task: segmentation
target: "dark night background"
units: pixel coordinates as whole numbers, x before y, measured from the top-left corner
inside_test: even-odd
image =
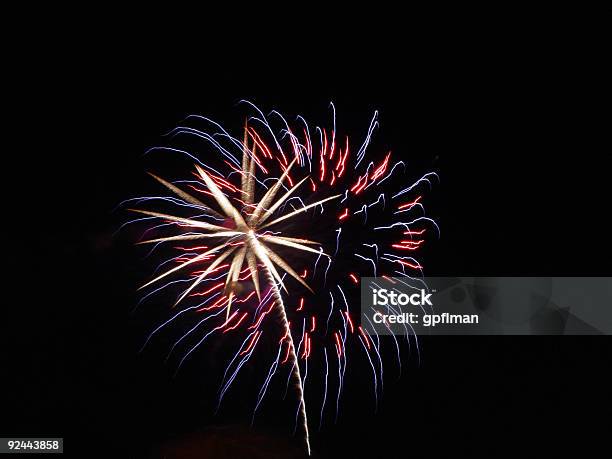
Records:
[[[601,141],[604,124],[599,58],[563,43],[557,52],[546,45],[524,54],[506,46],[467,50],[460,45],[424,63],[413,62],[411,54],[395,50],[379,58],[304,63],[250,60],[230,63],[208,58],[188,69],[177,55],[161,50],[149,59],[136,47],[120,55],[100,52],[100,58],[65,61],[47,52],[25,82],[28,90],[15,90],[20,103],[13,116],[19,128],[3,135],[8,141],[3,156],[5,271],[2,314],[4,331],[0,436],[65,436],[65,451],[79,457],[158,457],[158,451],[198,444],[238,450],[225,457],[301,457],[301,440],[291,437],[292,422],[284,403],[268,396],[266,414],[249,430],[250,401],[237,399],[220,418],[214,418],[206,392],[206,365],[191,370],[194,376],[172,379],[161,352],[136,353],[149,324],[140,314],[130,315],[145,265],[124,236],[111,236],[126,216],[111,210],[122,200],[152,189],[142,153],[188,114],[198,112],[222,121],[235,116],[234,105],[241,98],[251,99],[263,107],[318,120],[325,118],[330,99],[337,105],[339,124],[361,136],[374,109],[380,110],[381,128],[377,134],[400,155],[441,173],[441,183],[432,190],[429,211],[440,224],[443,238],[427,247],[425,266],[429,275],[611,276],[609,146]],[[437,337],[422,339],[420,366],[412,354],[399,383],[388,378],[378,414],[368,406],[346,406],[338,423],[313,434],[314,457],[398,457],[411,454],[496,456],[513,451],[529,457],[539,452],[548,455],[577,445],[587,451],[600,441],[610,418],[610,375],[612,343],[608,337]],[[359,393],[349,390],[345,400],[359,402]]]

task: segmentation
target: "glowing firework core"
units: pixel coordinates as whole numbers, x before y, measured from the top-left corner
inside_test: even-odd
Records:
[[[256,205],[254,204],[255,176],[255,155],[248,149],[245,129],[240,194],[242,195],[244,216],[232,204],[216,183],[204,169],[196,165],[197,174],[204,182],[223,213],[232,223],[232,229],[203,222],[150,211],[131,209],[136,212],[188,225],[208,232],[183,236],[175,236],[145,241],[140,243],[154,243],[190,239],[214,238],[224,240],[224,242],[201,254],[158,276],[141,287],[141,289],[196,261],[202,260],[214,253],[222,251],[217,257],[180,296],[175,305],[187,296],[228,257],[233,256],[225,281],[225,290],[228,296],[226,310],[226,323],[229,323],[231,306],[234,298],[234,285],[238,280],[243,265],[246,261],[258,297],[261,301],[257,260],[262,264],[271,284],[289,347],[290,356],[294,363],[292,372],[297,383],[300,402],[300,411],[303,416],[307,447],[309,454],[310,449],[302,382],[294,344],[283,303],[278,286],[287,290],[275,266],[279,267],[312,292],[312,290],[303,279],[289,264],[270,248],[270,243],[329,257],[320,249],[316,250],[307,245],[317,245],[317,242],[304,239],[285,237],[269,234],[261,230],[293,217],[307,210],[339,197],[340,195],[331,196],[300,208],[268,222],[269,218],[308,177],[306,177],[289,189],[284,195],[274,202],[275,197],[296,161],[297,157],[288,165],[281,176]],[[150,174],[157,180],[184,200],[212,214],[219,215],[219,213],[156,175]],[[255,208],[250,214],[245,210]]]
[[[156,239],[140,242],[145,243],[209,238],[226,239],[223,243],[188,261],[162,274],[141,287],[143,288],[192,263],[219,251],[223,251],[209,267],[180,296],[175,305],[183,299],[215,269],[224,259],[234,255],[224,284],[229,296],[225,316],[229,317],[234,293],[232,289],[234,283],[238,280],[242,267],[246,260],[258,298],[261,298],[257,265],[257,260],[270,272],[276,282],[286,291],[284,284],[275,266],[279,267],[307,288],[312,291],[299,274],[265,243],[270,243],[322,255],[322,249],[316,250],[306,245],[319,244],[310,240],[277,236],[258,231],[295,216],[311,208],[340,197],[340,195],[331,196],[288,213],[270,222],[265,222],[274,212],[308,177],[301,180],[273,204],[273,200],[297,159],[292,161],[273,187],[269,189],[256,206],[254,204],[254,156],[248,149],[245,142],[243,155],[242,186],[240,191],[244,198],[244,209],[255,208],[253,212],[244,216],[235,208],[206,171],[196,164],[197,171],[226,217],[232,220],[234,227],[230,230],[224,227],[189,219],[137,209],[130,209],[136,212],[190,225],[201,230],[208,230],[207,233]],[[213,211],[208,206],[155,175],[151,174],[154,178],[184,199],[208,211]]]
[[[209,142],[220,152],[231,172],[220,172],[186,151],[167,147],[152,148],[182,153],[194,160],[196,181],[183,180],[172,183],[152,173],[152,177],[176,196],[133,198],[139,201],[160,200],[192,210],[192,216],[183,217],[149,210],[129,209],[145,216],[136,220],[160,219],[164,222],[154,228],[168,225],[188,230],[177,235],[144,240],[138,244],[155,244],[196,241],[195,247],[174,247],[184,253],[160,264],[177,263],[140,287],[145,288],[164,280],[164,285],[155,287],[145,298],[176,282],[187,282],[174,305],[189,297],[206,297],[205,301],[179,310],[150,334],[145,344],[164,327],[192,310],[199,321],[171,347],[170,353],[202,324],[214,324],[181,359],[178,367],[213,333],[225,334],[233,330],[246,331],[246,337],[226,368],[219,394],[219,405],[243,365],[250,359],[263,333],[262,321],[274,309],[280,324],[278,350],[259,393],[253,416],[261,404],[272,378],[280,366],[286,363],[290,366],[287,384],[293,379],[299,401],[295,420],[301,420],[307,450],[310,455],[310,443],[305,396],[310,355],[324,357],[325,369],[320,414],[320,427],[328,401],[328,382],[337,377],[335,407],[337,421],[348,358],[350,337],[360,344],[373,375],[373,399],[376,408],[383,381],[383,363],[380,350],[381,342],[372,324],[353,322],[349,290],[357,293],[362,275],[371,273],[391,281],[390,276],[418,281],[411,271],[423,275],[423,267],[412,255],[422,249],[426,239],[424,224],[432,225],[439,234],[437,223],[425,215],[422,195],[415,196],[420,184],[431,185],[430,179],[438,176],[431,171],[409,186],[391,177],[407,169],[403,161],[390,162],[391,151],[380,161],[363,161],[373,133],[378,124],[376,111],[361,147],[350,155],[348,135],[343,142],[336,136],[335,109],[332,103],[334,127],[331,131],[319,128],[311,131],[303,117],[303,142],[278,111],[270,112],[283,121],[282,139],[277,138],[266,117],[258,108],[249,103],[258,113],[247,121],[261,124],[274,142],[269,144],[252,126],[245,123],[243,141],[234,138],[219,124],[202,116],[190,115],[215,126],[213,134],[186,126],[176,127],[174,134],[194,135]],[[296,230],[299,225],[277,226],[280,222],[289,222],[310,209],[314,211],[310,217],[326,245],[332,246],[333,257],[325,253],[321,243],[284,232]],[[293,254],[307,254],[315,258],[312,268],[295,268],[281,257],[277,249]],[[313,294],[310,301],[286,288],[288,275]],[[210,196],[213,208],[174,184],[185,183],[201,195]],[[251,311],[241,311],[240,306],[256,295],[260,305]],[[281,293],[283,289],[292,303],[299,306],[288,315]],[[310,204],[303,202],[311,191],[326,197]],[[333,211],[324,213],[323,204],[339,198]],[[265,167],[280,164],[279,177],[275,178]],[[401,373],[400,342],[394,338],[399,372]],[[309,172],[300,180],[290,175],[297,169]],[[167,282],[170,275],[186,272],[186,278]],[[301,334],[294,340],[296,320],[301,320]],[[281,141],[291,142],[289,155],[285,154]],[[317,273],[321,257],[327,258],[327,265]],[[411,331],[406,326],[405,337],[410,349]],[[256,177],[256,169],[269,176],[263,180]],[[250,279],[245,295],[241,282]],[[250,326],[240,326],[248,322],[249,313],[253,315]],[[242,161],[233,154],[231,150],[242,153]],[[322,339],[320,347],[311,345],[318,339]],[[404,186],[400,191],[391,189],[398,184]],[[238,174],[240,184],[230,180]],[[265,287],[260,287],[260,270]],[[200,243],[212,239],[210,246]],[[421,211],[422,216],[412,214]]]

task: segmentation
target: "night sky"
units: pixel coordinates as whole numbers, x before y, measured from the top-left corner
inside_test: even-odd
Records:
[[[250,99],[264,107],[322,122],[328,115],[328,102],[335,101],[339,124],[361,137],[375,108],[380,112],[381,127],[377,135],[418,171],[437,170],[442,180],[428,195],[428,210],[441,226],[442,238],[429,244],[423,256],[427,274],[449,276],[610,276],[609,170],[604,162],[610,151],[597,139],[604,122],[587,104],[597,99],[598,91],[562,73],[552,58],[519,66],[500,59],[461,58],[433,70],[429,65],[408,73],[401,67],[363,70],[364,63],[349,62],[342,72],[299,72],[287,65],[204,64],[188,69],[158,55],[150,60],[111,56],[85,62],[73,71],[34,76],[14,117],[19,127],[5,135],[3,237],[6,256],[2,321],[4,332],[0,433],[4,436],[64,436],[66,452],[81,457],[188,457],[186,450],[208,457],[302,457],[301,436],[292,437],[292,405],[273,392],[254,427],[249,428],[252,398],[238,391],[219,416],[213,416],[217,379],[204,358],[173,380],[173,368],[164,365],[164,342],[141,354],[137,353],[156,316],[147,311],[131,313],[138,299],[135,289],[148,275],[150,266],[132,245],[137,235],[130,230],[112,235],[129,216],[114,209],[121,200],[157,189],[148,176],[144,151],[190,113],[206,114],[218,120],[234,119],[237,100]],[[611,342],[608,337],[423,337],[420,356],[406,354],[402,379],[389,376],[377,414],[367,394],[370,368],[364,367],[365,381],[357,373],[349,380],[339,421],[318,431],[313,421],[312,443],[315,457],[352,457],[363,453],[376,457],[483,454],[488,457],[514,450],[525,455],[561,452],[570,444],[586,446],[598,439],[606,418],[598,420],[598,413],[609,412]],[[247,371],[245,387],[256,382]]]

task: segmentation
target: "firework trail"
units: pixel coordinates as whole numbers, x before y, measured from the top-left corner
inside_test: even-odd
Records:
[[[159,264],[153,278],[139,288],[149,291],[143,299],[178,284],[185,285],[174,304],[172,316],[152,331],[144,345],[175,321],[195,320],[195,325],[175,342],[166,358],[183,349],[178,368],[207,340],[242,334],[237,351],[226,367],[219,394],[219,405],[243,366],[250,360],[262,338],[276,341],[277,352],[259,393],[253,415],[257,411],[275,374],[282,368],[288,368],[287,385],[293,380],[298,398],[296,417],[301,420],[307,452],[311,453],[305,394],[309,361],[316,355],[325,362],[324,387],[319,426],[323,423],[326,402],[334,400],[337,420],[351,340],[358,343],[372,371],[375,405],[383,385],[383,362],[380,351],[380,341],[371,324],[360,324],[358,315],[351,308],[351,299],[359,293],[360,276],[400,277],[419,282],[424,270],[414,254],[424,246],[426,233],[439,232],[436,222],[425,216],[422,189],[438,177],[433,171],[407,182],[407,167],[403,161],[392,162],[392,152],[368,162],[368,148],[378,127],[378,112],[374,114],[364,139],[355,153],[348,136],[338,135],[333,103],[331,129],[311,126],[299,115],[293,128],[281,114],[275,111],[266,115],[250,102],[242,101],[253,114],[246,119],[240,141],[212,119],[191,115],[168,135],[172,142],[185,137],[193,138],[208,148],[205,156],[173,145],[153,148],[148,151],[183,156],[194,165],[191,178],[171,182],[151,172],[151,177],[173,194],[127,200],[150,208],[129,208],[142,216],[128,223],[157,223],[147,229],[139,244],[152,246],[153,250],[172,245],[173,256]],[[399,340],[393,337],[401,371]],[[414,332],[406,328],[406,341],[415,340]],[[327,396],[332,384],[336,389],[335,397]]]

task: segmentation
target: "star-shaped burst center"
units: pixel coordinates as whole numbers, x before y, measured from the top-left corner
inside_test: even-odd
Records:
[[[225,282],[225,289],[228,296],[227,311],[228,317],[234,295],[233,285],[237,282],[244,263],[248,265],[257,296],[261,299],[258,268],[261,263],[281,288],[286,289],[277,267],[284,271],[308,289],[312,291],[307,284],[286,261],[273,250],[272,246],[279,245],[296,250],[326,256],[319,243],[305,239],[282,236],[277,233],[271,234],[266,229],[280,222],[291,218],[309,209],[341,196],[335,195],[310,204],[271,220],[277,210],[303,183],[308,177],[303,178],[277,199],[277,195],[292,168],[297,161],[297,157],[289,164],[273,186],[268,189],[258,202],[255,202],[255,174],[256,168],[255,143],[251,150],[248,146],[245,128],[245,136],[243,147],[240,194],[243,205],[241,211],[234,206],[207,172],[200,165],[195,166],[198,174],[205,184],[218,206],[218,210],[214,209],[167,181],[153,174],[150,175],[191,206],[210,215],[232,220],[232,227],[228,228],[199,220],[137,209],[131,210],[147,215],[183,224],[198,232],[149,240],[140,243],[156,243],[181,240],[192,240],[210,238],[220,241],[218,245],[180,264],[151,280],[140,288],[146,287],[196,262],[205,260],[215,253],[219,253],[212,262],[190,285],[179,297],[176,304],[182,300],[225,260],[231,257],[231,261]]]

